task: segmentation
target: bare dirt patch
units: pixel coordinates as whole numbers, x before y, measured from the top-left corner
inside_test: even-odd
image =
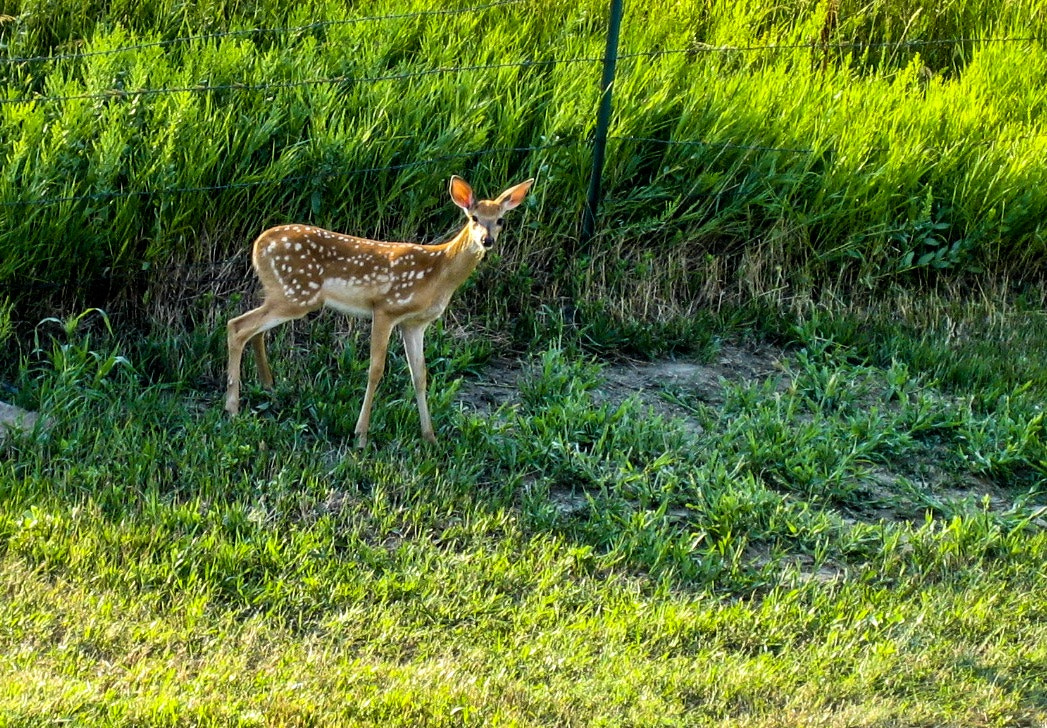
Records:
[[[691,414],[689,410],[670,401],[663,395],[667,388],[687,390],[697,395],[700,400],[715,405],[723,402],[725,383],[751,382],[781,375],[780,362],[785,355],[781,350],[765,345],[729,345],[723,345],[712,361],[705,362],[694,359],[669,359],[653,361],[617,361],[604,364],[602,371],[603,384],[594,392],[596,401],[618,404],[635,395],[658,414],[687,421]],[[464,380],[457,398],[468,408],[484,411],[492,411],[505,404],[517,402],[520,382],[526,373],[522,362],[502,359],[491,362],[484,371],[483,379]]]
[[[694,411],[671,397],[672,392],[686,393],[685,401],[699,401],[714,407],[724,404],[727,385],[774,381],[772,391],[789,385],[789,351],[758,343],[724,344],[711,361],[683,358],[648,361],[614,361],[601,363],[601,383],[592,393],[594,404],[610,403],[616,406],[634,396],[655,415],[674,421],[697,437],[704,432]],[[910,522],[922,522],[927,512],[953,513],[981,507],[1000,514],[1012,510],[1025,489],[1000,484],[988,478],[947,466],[949,454],[929,446],[927,454],[914,461],[871,464],[857,485],[858,500],[840,508],[843,520]],[[463,380],[457,398],[466,408],[489,413],[519,401],[520,386],[529,373],[522,360],[499,359],[488,364],[481,377]],[[585,508],[584,493],[557,493],[555,507],[564,514]],[[872,385],[869,406],[891,407],[888,396]],[[1037,522],[1042,522],[1047,511],[1044,507]]]
[[[691,412],[663,397],[666,390],[684,390],[706,403],[714,405],[723,403],[726,383],[746,383],[763,380],[780,375],[783,351],[766,346],[724,345],[711,362],[681,359],[664,360],[649,362],[625,362],[612,364],[604,368],[605,387],[597,394],[616,404],[635,395],[659,414],[689,421]]]
[[[5,439],[9,431],[26,431],[31,430],[36,426],[39,416],[37,413],[27,411],[13,405],[0,401],[0,444]]]
[[[482,378],[463,380],[457,396],[458,401],[470,409],[486,412],[494,411],[503,405],[517,402],[520,381],[526,375],[522,362],[505,359],[496,359],[486,365]]]

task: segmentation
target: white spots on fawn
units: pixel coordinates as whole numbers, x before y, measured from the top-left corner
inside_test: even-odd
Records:
[[[359,313],[370,309],[382,297],[389,305],[399,308],[417,306],[423,296],[427,300],[433,286],[441,286],[443,279],[436,274],[448,252],[443,248],[368,240],[310,226],[285,225],[273,230],[259,249],[273,273],[277,284],[288,302],[301,306],[313,306],[322,303]]]

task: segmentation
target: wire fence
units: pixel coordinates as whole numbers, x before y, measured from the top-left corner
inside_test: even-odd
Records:
[[[46,55],[0,57],[0,66],[7,66],[76,61],[90,58],[138,52],[154,48],[170,48],[175,46],[234,38],[249,38],[271,35],[294,35],[334,27],[387,21],[474,14],[496,8],[522,4],[525,0],[498,0],[490,3],[459,8],[448,8],[371,16],[363,16],[314,22],[305,25],[242,29],[183,36],[170,39],[133,44],[110,49]],[[775,43],[740,45],[715,45],[697,41],[686,48],[662,49],[621,54],[618,58],[655,57],[669,55],[723,52],[777,52],[793,50],[820,50],[839,51],[861,49],[889,48],[900,50],[944,46],[1045,42],[1047,34],[993,37],[967,37],[936,39],[916,39],[892,41],[851,41],[835,42],[813,41],[787,44]],[[593,62],[599,59],[579,59]]]
[[[305,182],[314,182],[324,175],[316,174],[287,176],[277,179],[265,179],[214,185],[189,186],[140,190],[114,190],[75,196],[59,196],[26,200],[0,202],[0,208],[9,207],[43,206],[64,203],[135,197],[171,196],[181,194],[246,189],[268,186],[287,186]],[[570,140],[563,140],[553,143],[541,145],[510,147],[496,147],[455,154],[444,155],[408,162],[375,167],[346,169],[338,174],[353,176],[435,165],[447,162],[484,156],[514,153],[530,153],[561,148],[578,142]]]
[[[585,55],[574,57],[513,60],[496,63],[432,67],[389,73],[332,76],[253,83],[201,84],[166,87],[112,88],[99,92],[48,95],[43,93],[0,98],[0,107],[25,104],[48,105],[87,100],[124,100],[173,94],[258,93],[317,86],[343,86],[405,81],[441,75],[482,73],[514,68],[523,70],[572,65],[598,65],[607,60],[602,56]],[[89,59],[233,39],[302,35],[348,25],[472,15],[504,7],[524,4],[524,0],[498,0],[471,6],[325,20],[307,24],[243,29],[183,36],[175,38],[131,44],[115,48],[46,55],[0,57],[0,68],[23,69],[48,64],[74,64]],[[690,57],[720,53],[773,53],[799,51],[839,52],[883,48],[911,50],[929,47],[1005,44],[1044,42],[1046,35],[1017,35],[1013,36],[887,41],[810,42],[786,44],[716,45],[694,42],[687,47],[634,51],[618,54],[620,60],[654,59],[682,55]],[[323,170],[313,174],[225,182],[208,185],[105,190],[75,195],[47,195],[35,198],[0,201],[0,210],[138,197],[149,198],[292,185],[323,180]],[[339,176],[355,176],[416,168],[484,156],[517,153],[526,154],[591,144],[590,138],[570,138],[547,144],[489,148],[382,166],[339,170]],[[714,149],[806,155],[819,153],[811,148],[683,139],[664,139],[623,134],[609,136],[612,141],[669,147]],[[1047,132],[1013,138],[1008,141],[1047,136]]]
[[[602,62],[601,58],[584,57],[552,60],[522,61],[499,63],[456,66],[446,66],[398,73],[367,76],[341,76],[261,83],[201,84],[190,86],[132,89],[114,88],[101,92],[65,95],[38,96],[0,99],[0,105],[33,103],[38,104],[56,103],[79,100],[124,99],[185,93],[244,92],[267,92],[296,88],[327,85],[338,86],[357,84],[372,84],[389,81],[400,81],[440,75],[500,70],[511,68],[527,69],[537,67]]]
[[[340,76],[260,83],[200,84],[189,86],[129,89],[116,87],[101,92],[60,95],[41,94],[0,99],[0,105],[60,103],[79,100],[124,99],[184,93],[232,92],[237,93],[264,92],[310,86],[364,84],[409,80],[440,75],[501,70],[511,68],[525,69],[576,64],[598,64],[604,61],[603,57],[583,56],[552,59],[511,61],[503,63],[448,66],[386,74],[355,76]],[[772,44],[756,46],[714,46],[699,44],[686,48],[668,49],[623,53],[618,56],[619,60],[714,53],[807,50],[845,50],[857,48],[889,47],[899,49],[938,45],[995,44],[1044,41],[1041,37],[1029,36],[1001,38],[966,38],[888,43],[882,42],[852,42],[836,44],[809,43],[799,44]],[[132,52],[151,47],[252,33],[281,33],[314,26],[300,26],[288,29],[258,29],[247,31],[208,34],[94,52],[24,58],[0,58],[0,64],[28,63],[50,61],[78,60],[95,56]],[[523,0],[506,0],[502,2],[472,8],[473,12],[493,7],[518,3]],[[404,15],[356,19],[354,22],[412,16]],[[460,13],[466,10],[448,11],[442,13]]]
[[[289,35],[340,26],[429,17],[442,17],[482,12],[489,9],[522,3],[525,0],[498,0],[487,4],[458,8],[449,8],[372,16],[364,16],[316,22],[304,25],[268,28],[258,28],[215,32],[142,43],[112,49],[40,56],[0,58],[0,65],[29,64],[60,61],[75,61],[87,58],[136,52],[153,48],[168,48],[179,45],[231,38],[255,37],[262,35]]]

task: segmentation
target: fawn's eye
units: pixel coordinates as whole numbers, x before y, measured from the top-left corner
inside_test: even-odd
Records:
[[[500,227],[503,226],[504,222],[504,218],[498,218],[496,222],[496,225]]]
[[[475,223],[479,223],[479,220],[477,215],[472,215],[471,218],[472,222]]]

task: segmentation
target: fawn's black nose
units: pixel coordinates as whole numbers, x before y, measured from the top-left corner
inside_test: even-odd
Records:
[[[482,244],[483,244],[485,248],[489,248],[493,246],[495,242],[494,236],[488,234],[483,236],[482,240]]]

